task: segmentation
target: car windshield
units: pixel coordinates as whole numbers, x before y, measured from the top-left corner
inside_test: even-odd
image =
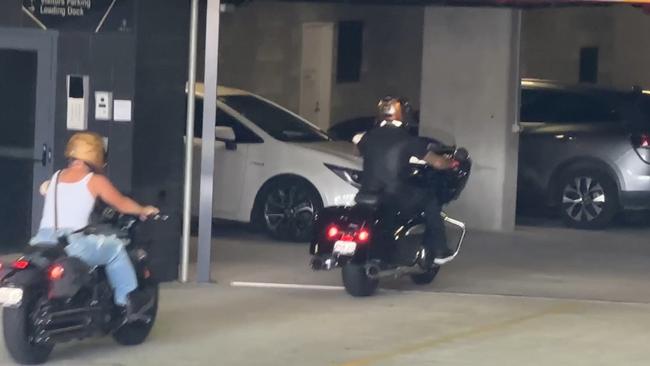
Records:
[[[318,142],[330,140],[329,136],[324,132],[316,128],[294,115],[272,104],[252,95],[233,95],[218,97],[221,101],[242,115],[277,140],[288,142]]]

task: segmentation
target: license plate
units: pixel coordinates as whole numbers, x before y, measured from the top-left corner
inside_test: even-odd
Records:
[[[340,240],[336,242],[333,249],[334,254],[344,255],[353,255],[355,252],[357,243],[352,241],[344,241]]]
[[[0,303],[2,306],[9,307],[18,305],[21,303],[23,295],[23,290],[20,288],[0,287]]]

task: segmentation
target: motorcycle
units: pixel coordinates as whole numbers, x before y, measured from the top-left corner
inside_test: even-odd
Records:
[[[92,268],[76,257],[67,256],[65,250],[66,241],[61,239],[58,245],[40,244],[30,246],[20,258],[11,263],[3,263],[0,272],[0,302],[3,308],[3,327],[5,343],[11,357],[20,364],[37,364],[46,362],[55,344],[98,335],[111,335],[117,343],[124,345],[137,345],[145,340],[153,327],[158,307],[158,286],[149,269],[146,248],[135,240],[136,230],[140,222],[139,218],[131,215],[120,215],[109,209],[105,209],[101,223],[90,226],[85,232],[91,234],[115,235],[124,242],[135,269],[139,285],[138,289],[147,300],[141,310],[128,323],[113,301],[113,291],[102,266]],[[159,214],[149,219],[155,221],[165,221],[169,217]]]
[[[404,214],[379,202],[378,195],[357,194],[355,206],[335,206],[325,208],[319,212],[314,225],[314,235],[310,245],[311,268],[316,271],[342,268],[342,278],[345,289],[351,295],[357,297],[370,296],[377,290],[380,279],[390,277],[397,278],[408,275],[415,284],[425,285],[433,282],[441,266],[454,260],[460,251],[466,232],[465,224],[442,213],[443,221],[460,232],[454,253],[446,258],[435,258],[433,266],[425,264],[426,251],[422,245],[422,237],[425,225],[424,212],[420,212],[415,215]],[[470,174],[472,162],[466,149],[440,145],[436,153],[451,156],[460,163],[454,170],[438,171],[415,158],[411,158],[411,183],[432,191],[442,206],[458,198],[465,186]]]

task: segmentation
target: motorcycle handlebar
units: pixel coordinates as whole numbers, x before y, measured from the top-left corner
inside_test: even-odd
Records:
[[[156,213],[158,214],[151,215],[147,217],[147,220],[158,221],[166,221],[169,219],[169,215],[161,213]],[[139,222],[140,216],[128,214],[121,214],[120,217],[129,220],[138,220]]]

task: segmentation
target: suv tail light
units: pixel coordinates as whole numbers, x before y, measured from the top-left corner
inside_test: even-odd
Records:
[[[640,147],[645,148],[650,148],[650,137],[648,134],[644,134],[641,136]]]
[[[650,148],[650,134],[646,133],[641,133],[643,134],[637,135],[632,137],[632,142],[635,148]]]
[[[643,133],[637,134],[632,136],[631,141],[634,148],[641,159],[645,162],[650,164],[650,133]]]

